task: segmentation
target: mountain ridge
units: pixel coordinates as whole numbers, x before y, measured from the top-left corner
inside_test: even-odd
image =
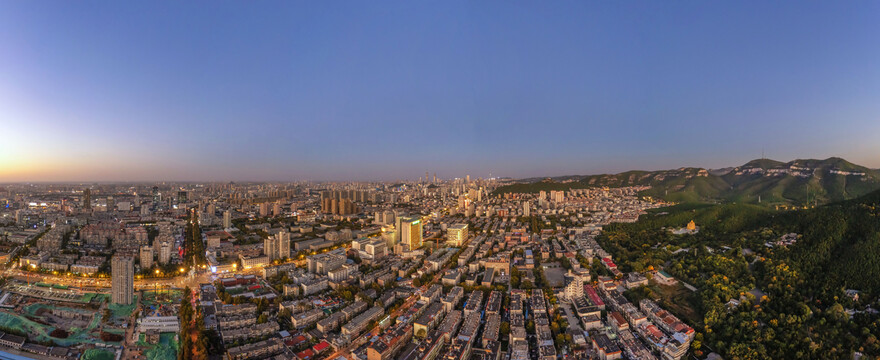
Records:
[[[800,159],[784,162],[768,159],[754,159],[740,166],[718,169],[691,167],[654,171],[632,170],[616,174],[575,175],[547,178],[537,181],[532,178],[495,189],[496,194],[511,192],[529,192],[600,187],[651,186],[642,194],[675,202],[740,202],[782,205],[815,205],[855,198],[880,188],[880,171],[857,165],[838,157],[831,157],[826,159]]]

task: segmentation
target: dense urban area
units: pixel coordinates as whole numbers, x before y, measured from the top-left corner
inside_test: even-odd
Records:
[[[0,0],[0,360],[880,360],[880,1],[290,1],[82,1]]]
[[[775,338],[743,339],[743,329],[775,328],[780,320],[762,317],[761,305],[770,310],[776,294],[799,283],[778,284],[790,269],[772,254],[802,241],[803,235],[770,228],[731,243],[717,242],[719,222],[726,234],[735,234],[749,218],[766,217],[771,210],[752,205],[680,206],[643,195],[649,186],[611,187],[513,192],[504,191],[510,180],[458,178],[442,180],[426,175],[418,181],[394,183],[263,183],[39,184],[6,185],[0,191],[0,262],[5,264],[0,292],[0,351],[11,356],[44,359],[327,359],[486,360],[748,358],[789,357],[795,354],[761,342]],[[834,357],[852,356],[853,351],[876,352],[876,315],[846,349],[828,349]],[[838,317],[874,316],[876,311],[857,303],[858,290],[838,289],[827,293],[841,301]],[[833,306],[818,301],[800,305],[780,319],[792,325]],[[806,341],[803,356],[826,350],[808,333]],[[772,282],[755,278],[772,271]]]

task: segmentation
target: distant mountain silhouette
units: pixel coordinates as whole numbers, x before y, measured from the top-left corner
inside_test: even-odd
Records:
[[[800,205],[819,204],[855,198],[880,189],[880,171],[854,164],[840,158],[833,157],[823,160],[805,159],[783,162],[767,159],[756,159],[737,167],[712,170],[692,167],[657,171],[629,171],[617,174],[557,177],[541,181],[528,179],[496,189],[495,194],[510,192],[532,192],[597,187],[652,186],[642,194],[676,202],[736,202],[757,203],[770,204]]]

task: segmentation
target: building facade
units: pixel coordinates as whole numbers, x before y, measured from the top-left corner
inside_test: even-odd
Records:
[[[112,303],[128,305],[132,303],[133,297],[133,288],[134,270],[133,265],[134,261],[132,257],[117,255],[112,258],[111,265],[112,289]]]

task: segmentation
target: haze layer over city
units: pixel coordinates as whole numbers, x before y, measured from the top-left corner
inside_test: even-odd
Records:
[[[424,2],[17,2],[0,4],[0,270],[0,359],[545,360],[568,359],[874,359],[880,357],[880,141],[879,5],[873,2]]]

